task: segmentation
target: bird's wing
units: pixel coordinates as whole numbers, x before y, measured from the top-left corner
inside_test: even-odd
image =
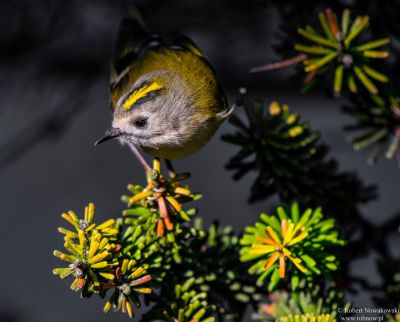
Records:
[[[169,50],[188,51],[196,55],[208,65],[210,69],[215,75],[215,71],[197,45],[188,37],[180,33],[171,33],[163,37],[147,28],[142,18],[142,14],[137,10],[131,10],[129,16],[122,21],[113,60],[111,76],[111,88],[118,83],[121,78],[134,61],[146,54],[148,51],[163,47]],[[223,107],[223,112],[229,109],[221,87],[220,92]]]
[[[202,52],[192,40],[188,37],[187,36],[177,32],[173,33],[169,33],[165,38],[164,45],[170,49],[173,50],[186,50],[191,52],[200,57],[205,58],[204,54]]]
[[[144,6],[129,6],[127,9],[127,16],[122,21],[120,27],[116,45],[114,51],[111,74],[111,84],[118,80],[127,68],[136,60],[152,48],[160,46],[163,42],[161,38],[155,30],[158,30],[152,14],[154,10],[148,5]]]
[[[146,7],[135,7],[128,8],[128,16],[122,21],[116,45],[112,67],[111,84],[137,59],[142,56],[148,51],[157,48],[163,47],[172,50],[180,50],[189,51],[206,60],[203,54],[200,50],[190,38],[180,33],[171,33],[163,37],[158,34],[154,26],[149,26],[149,21],[153,20],[148,12],[145,11]]]
[[[189,51],[198,56],[206,63],[216,78],[217,78],[216,72],[205,56],[202,52],[192,40],[188,37],[180,33],[172,33],[166,36],[163,44],[172,50],[184,50]],[[219,88],[219,92],[222,103],[221,105],[223,108],[221,112],[221,117],[224,118],[228,116],[232,111],[232,107],[229,107],[226,97],[222,88],[219,82],[216,83]]]
[[[122,21],[113,58],[111,76],[111,84],[120,77],[120,76],[132,62],[136,60],[153,41],[157,42],[159,37],[146,29],[139,20],[129,16]]]

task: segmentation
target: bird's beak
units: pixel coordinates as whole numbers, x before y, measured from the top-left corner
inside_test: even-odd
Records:
[[[120,129],[116,128],[110,128],[110,129],[106,131],[106,132],[102,138],[95,142],[95,145],[97,145],[114,138],[116,138],[122,135],[122,131]]]

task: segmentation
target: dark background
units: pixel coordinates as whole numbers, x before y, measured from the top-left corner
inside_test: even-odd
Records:
[[[119,321],[127,318],[121,314],[103,315],[100,300],[83,301],[68,289],[69,282],[60,280],[51,273],[52,268],[61,264],[52,255],[53,249],[62,249],[62,239],[56,228],[64,223],[60,216],[61,212],[71,209],[81,214],[87,202],[95,202],[99,220],[119,215],[123,205],[119,200],[128,183],[145,183],[142,170],[128,149],[113,142],[97,147],[92,143],[101,136],[110,123],[111,117],[108,100],[108,81],[109,65],[118,28],[127,1],[41,1],[14,0],[0,2],[0,246],[0,322],[22,322]],[[248,68],[269,62],[278,57],[272,49],[280,18],[275,8],[267,1],[146,1],[156,8],[154,19],[162,30],[179,30],[193,38],[216,69],[230,102],[234,101],[239,86],[246,86],[251,94],[268,102],[275,100],[288,104],[322,134],[322,140],[332,147],[330,155],[339,161],[341,169],[357,172],[366,184],[379,184],[379,199],[362,207],[363,214],[373,223],[381,223],[399,211],[399,170],[394,161],[381,160],[375,167],[366,166],[364,153],[354,153],[341,127],[349,120],[340,113],[341,100],[327,99],[322,91],[303,96],[287,82],[288,71],[257,75],[248,74]],[[268,211],[277,200],[270,200],[251,205],[247,204],[248,191],[254,176],[234,183],[224,165],[237,149],[221,141],[220,135],[234,130],[225,123],[208,145],[198,153],[174,164],[179,171],[191,171],[192,177],[189,182],[193,190],[201,192],[204,197],[197,205],[207,225],[217,218],[223,225],[233,225],[238,232],[246,225],[254,223],[261,211]],[[367,257],[353,263],[355,275],[364,276],[375,286],[381,282],[374,262],[377,254],[372,253]],[[371,294],[361,292],[349,296],[357,305],[372,305]]]

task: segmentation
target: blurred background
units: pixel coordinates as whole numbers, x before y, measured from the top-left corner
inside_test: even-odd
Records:
[[[145,183],[142,169],[128,149],[112,142],[96,147],[92,144],[104,133],[111,121],[108,93],[109,85],[109,66],[120,22],[124,15],[128,1],[78,0],[63,1],[59,0],[12,0],[0,2],[0,222],[2,253],[0,269],[0,322],[58,322],[115,321],[127,319],[123,314],[104,315],[97,299],[84,301],[68,289],[68,281],[61,281],[52,274],[52,268],[58,264],[51,251],[62,246],[62,239],[56,228],[62,224],[61,212],[71,209],[81,214],[87,202],[95,202],[99,220],[119,215],[124,206],[120,199],[128,183]],[[399,170],[395,162],[383,159],[372,168],[365,163],[366,154],[353,152],[341,127],[349,120],[340,112],[341,100],[327,98],[321,90],[304,96],[287,80],[291,70],[259,74],[249,74],[248,69],[280,58],[272,47],[279,42],[277,35],[282,18],[275,2],[257,0],[238,1],[218,0],[173,0],[169,1],[146,1],[154,10],[153,19],[163,31],[178,30],[190,36],[204,52],[216,70],[230,102],[235,100],[239,86],[247,87],[251,95],[268,103],[273,100],[286,103],[322,134],[322,140],[331,147],[330,156],[338,160],[341,170],[357,172],[366,184],[377,184],[379,198],[362,206],[362,215],[375,225],[399,216]],[[190,187],[204,196],[197,206],[206,225],[218,219],[223,225],[232,225],[239,233],[245,225],[252,224],[262,211],[268,211],[277,201],[272,199],[251,205],[247,204],[248,190],[255,176],[248,176],[236,183],[224,166],[237,149],[221,141],[219,136],[234,130],[226,122],[207,146],[196,154],[175,164],[178,171],[191,171]],[[377,255],[373,252],[352,264],[355,275],[367,278],[371,284],[379,286],[382,281],[374,261]],[[359,292],[348,296],[357,305],[374,305],[368,292]],[[303,1],[302,10],[315,10],[327,1]],[[363,11],[376,11],[375,1],[363,1]],[[399,240],[393,239],[393,247],[400,253]],[[355,1],[341,1],[341,4],[355,5]],[[383,6],[391,1],[378,1]]]

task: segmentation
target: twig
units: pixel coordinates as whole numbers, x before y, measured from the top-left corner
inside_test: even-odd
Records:
[[[250,70],[251,73],[262,72],[263,72],[280,69],[284,68],[289,67],[296,64],[301,62],[307,58],[307,55],[303,54],[298,55],[292,58],[274,63],[269,64],[252,68]]]

